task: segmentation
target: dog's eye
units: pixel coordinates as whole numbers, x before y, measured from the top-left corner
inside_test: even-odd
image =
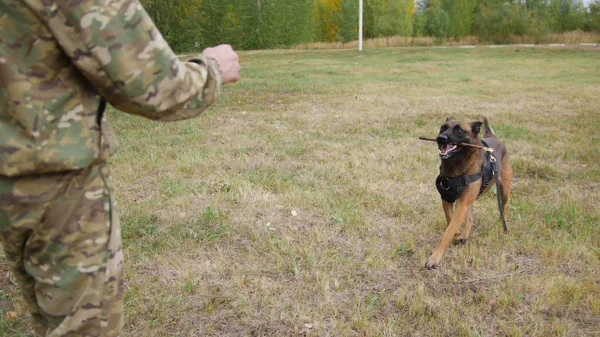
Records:
[[[464,133],[465,131],[458,125],[457,124],[454,128],[455,131],[459,133]]]
[[[447,125],[443,125],[440,129],[440,132],[442,132],[448,129],[448,126]]]

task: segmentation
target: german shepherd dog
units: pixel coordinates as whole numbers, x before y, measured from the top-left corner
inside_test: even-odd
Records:
[[[473,223],[473,205],[476,199],[495,185],[495,179],[493,171],[497,171],[502,208],[503,222],[507,215],[509,197],[511,191],[512,167],[506,147],[498,139],[486,119],[469,123],[462,123],[449,116],[442,126],[436,139],[441,160],[440,173],[436,181],[436,185],[442,198],[442,204],[447,223],[447,228],[438,242],[436,247],[424,265],[428,269],[436,268],[453,238],[457,235],[457,243],[464,243],[468,239]],[[490,154],[481,149],[461,145],[461,143],[478,145],[492,148],[494,152]],[[479,135],[482,124],[484,129],[484,137],[480,139]],[[465,225],[461,233],[459,228],[466,218]]]

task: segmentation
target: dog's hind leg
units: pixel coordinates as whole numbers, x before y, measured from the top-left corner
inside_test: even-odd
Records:
[[[474,219],[473,212],[473,206],[472,204],[469,208],[464,228],[462,232],[458,237],[456,242],[462,244],[466,243],[473,225],[473,217]]]
[[[446,201],[442,200],[444,215],[445,213],[446,223],[446,229],[448,225],[449,226],[453,216],[454,212],[454,204]],[[461,234],[460,232],[460,228],[455,234],[455,236],[459,236]]]

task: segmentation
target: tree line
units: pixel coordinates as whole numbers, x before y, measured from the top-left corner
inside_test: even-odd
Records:
[[[174,50],[181,52],[195,50],[222,43],[228,43],[241,50],[277,48],[312,42],[347,42],[357,39],[359,0],[140,0]],[[481,40],[493,43],[506,43],[510,36],[529,36],[535,39],[551,33],[559,33],[576,30],[591,31],[600,31],[600,0],[595,0],[587,7],[579,0],[420,0],[364,0],[364,38],[394,36],[431,36],[439,40],[452,39],[459,40],[466,36],[476,36]]]

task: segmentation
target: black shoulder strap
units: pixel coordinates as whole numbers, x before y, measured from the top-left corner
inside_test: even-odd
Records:
[[[98,126],[101,126],[101,124],[105,109],[106,109],[106,100],[102,97],[100,97],[100,100],[96,117],[96,121]]]
[[[466,186],[471,184],[477,181],[481,178],[482,174],[481,172],[470,175],[465,175],[453,178],[441,177],[440,186],[445,189],[449,189],[453,187],[460,186]]]

